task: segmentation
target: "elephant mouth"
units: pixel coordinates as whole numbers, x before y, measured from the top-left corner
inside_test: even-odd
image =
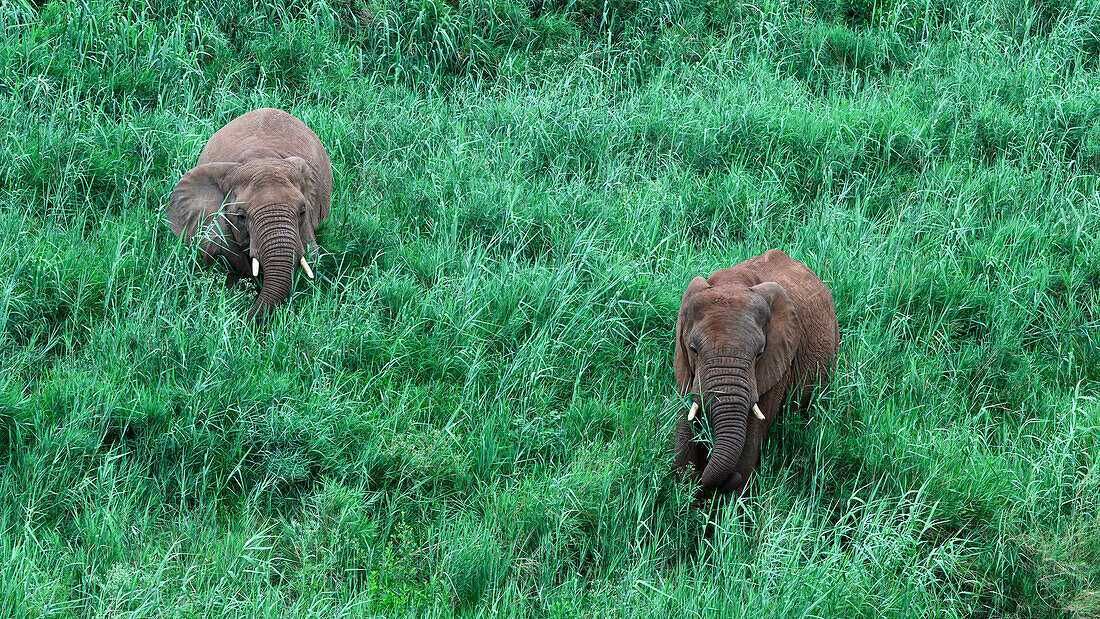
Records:
[[[306,275],[309,279],[314,279],[314,274],[304,255],[299,259],[299,264]],[[251,263],[252,277],[259,277],[261,270],[259,259],[253,256]]]
[[[697,415],[700,405],[698,401],[694,398],[687,417],[688,421],[693,421]],[[756,418],[762,421],[766,420],[766,416],[762,412],[759,407],[757,402],[752,405],[752,410]]]
[[[759,422],[766,422],[767,418],[760,408],[758,398],[741,399],[732,393],[729,397],[713,396],[705,406],[698,394],[692,394],[692,402],[686,416],[689,424],[694,425],[696,417],[706,412],[703,443],[710,443],[701,476],[702,485],[710,492],[721,494],[735,493],[745,486],[747,480],[746,473],[738,470],[746,429],[748,409]],[[735,416],[732,426],[730,420],[731,414]],[[735,421],[739,416],[740,422]]]
[[[717,490],[720,494],[728,494],[743,486],[745,481],[741,473],[734,471],[727,479]]]

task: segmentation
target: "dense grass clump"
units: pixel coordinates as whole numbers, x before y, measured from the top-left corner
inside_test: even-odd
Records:
[[[365,615],[1091,617],[1100,613],[1100,11],[1088,2],[933,0],[671,0],[344,0],[199,3],[10,0],[0,10],[0,314],[0,614],[7,616],[361,616]],[[774,247],[809,265],[833,289],[842,349],[835,379],[805,414],[783,417],[766,445],[751,500],[698,510],[669,471],[674,401],[671,354],[676,308],[687,281]],[[240,113],[262,105],[287,109],[316,130],[332,158],[336,186],[315,282],[298,281],[291,303],[263,330],[243,323],[252,293],[224,290],[221,271],[205,267],[162,221],[167,195],[213,131]]]

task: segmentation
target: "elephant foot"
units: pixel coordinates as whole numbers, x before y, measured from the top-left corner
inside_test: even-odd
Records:
[[[231,272],[226,275],[225,285],[228,290],[247,290],[249,286],[248,287],[247,277]]]

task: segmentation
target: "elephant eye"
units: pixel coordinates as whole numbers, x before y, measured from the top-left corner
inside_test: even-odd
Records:
[[[697,355],[697,349],[695,345],[693,344],[689,344],[689,350],[692,355]]]

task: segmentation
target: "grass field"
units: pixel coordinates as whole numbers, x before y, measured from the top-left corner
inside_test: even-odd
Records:
[[[1082,0],[341,0],[200,3],[0,0],[0,506],[0,614],[13,617],[380,616],[1098,617],[1100,605],[1100,5]],[[752,500],[698,511],[669,470],[675,398],[671,364],[675,311],[689,279],[777,247],[813,269],[833,290],[842,335],[837,375],[807,413],[779,419],[765,448]],[[315,129],[333,159],[334,193],[314,282],[298,277],[291,303],[263,330],[242,321],[255,293],[223,289],[224,270],[205,267],[162,221],[167,197],[214,130],[244,111],[264,105],[285,108]]]

